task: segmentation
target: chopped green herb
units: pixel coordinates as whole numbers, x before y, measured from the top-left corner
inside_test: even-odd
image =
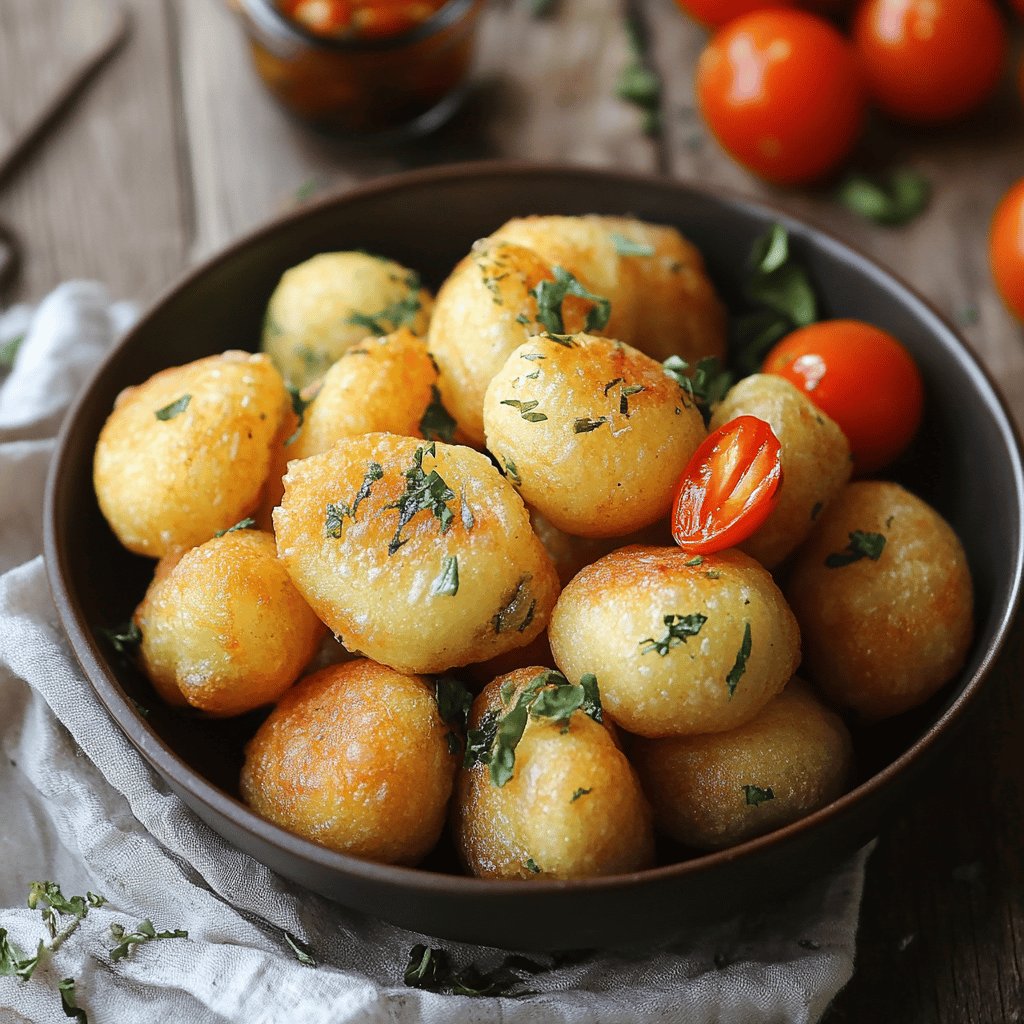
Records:
[[[774,799],[775,795],[771,787],[764,788],[754,785],[742,785],[744,793],[746,805],[757,806],[766,801]]]
[[[648,47],[642,24],[635,17],[627,17],[625,21],[626,32],[632,55],[629,63],[622,69],[616,84],[616,93],[619,98],[640,108],[642,115],[641,125],[645,134],[655,137],[660,134],[661,126],[660,114],[662,87],[660,77],[651,65],[647,53]]]
[[[18,352],[25,339],[25,334],[23,333],[11,338],[0,345],[0,370],[10,370],[13,366]]]
[[[497,710],[491,709],[482,716],[477,729],[467,729],[467,742],[463,766],[467,769],[478,763],[485,764],[489,763],[496,735],[498,714]]]
[[[521,480],[515,462],[509,457],[503,455],[507,475],[515,484],[521,484]]]
[[[619,413],[629,417],[628,398],[645,390],[645,386],[641,385],[632,385],[621,388],[620,393]]]
[[[708,617],[700,613],[694,613],[687,615],[681,615],[669,614],[664,616],[663,621],[666,627],[666,635],[661,639],[647,638],[639,642],[641,649],[641,656],[655,651],[661,657],[667,656],[671,649],[687,641],[689,637],[698,635]]]
[[[856,530],[848,534],[850,542],[843,551],[830,554],[825,559],[825,566],[833,569],[843,567],[865,558],[877,561],[883,552],[886,542],[886,538],[883,534]]]
[[[676,354],[667,358],[662,364],[664,372],[679,385],[684,396],[696,404],[704,419],[705,425],[709,422],[714,406],[723,399],[733,382],[733,374],[722,366],[716,357],[705,357],[698,361],[691,374],[691,365]]]
[[[29,909],[39,909],[42,919],[50,938],[48,945],[41,939],[33,956],[25,956],[7,941],[5,931],[0,946],[0,974],[9,973],[28,981],[42,960],[56,952],[65,941],[76,931],[91,909],[102,906],[106,901],[102,896],[89,892],[84,896],[65,897],[56,882],[31,882],[27,903]],[[62,926],[62,916],[69,916],[71,920]]]
[[[438,676],[435,681],[435,696],[439,716],[445,724],[456,725],[460,728],[465,728],[472,702],[472,695],[458,679],[448,676]]]
[[[450,974],[450,968],[447,954],[443,950],[430,948],[420,943],[412,948],[403,977],[404,985],[438,991],[446,985]]]
[[[551,341],[563,347],[571,349],[575,347],[572,334],[554,333],[548,331],[544,331],[542,336]]]
[[[523,402],[518,400],[507,399],[500,402],[503,405],[518,409],[522,419],[528,422],[539,422],[546,421],[548,418],[545,414],[533,411],[539,403],[535,400]]]
[[[118,654],[132,656],[142,641],[142,634],[140,628],[132,619],[122,625],[112,628],[101,628],[100,632],[104,635]]]
[[[521,633],[525,632],[533,620],[536,607],[536,600],[533,598],[522,621],[517,628],[517,632]]]
[[[618,377],[610,381],[605,386],[603,390],[607,397],[609,390],[617,384],[621,384],[624,378]]]
[[[315,968],[319,965],[313,956],[312,951],[308,945],[286,930],[284,933],[284,938],[299,962],[308,967]]]
[[[64,978],[58,984],[58,989],[60,996],[62,1009],[66,1017],[75,1019],[81,1024],[88,1024],[88,1018],[84,1009],[80,1008],[77,1004],[75,988],[76,983],[74,978]]]
[[[413,464],[404,474],[407,480],[406,490],[400,499],[384,506],[385,510],[398,509],[399,521],[388,549],[389,556],[395,554],[408,540],[401,538],[401,532],[419,511],[428,511],[439,521],[441,535],[446,533],[455,517],[447,503],[455,498],[455,494],[435,470],[426,475],[421,465],[425,454],[436,458],[435,445],[431,443],[417,449],[414,454]]]
[[[321,189],[321,183],[314,177],[306,180],[297,188],[294,194],[294,199],[297,204],[301,204],[307,201]]]
[[[532,574],[527,574],[521,577],[505,603],[492,618],[495,634],[506,632],[514,628],[521,633],[532,619],[536,601],[532,597],[530,585],[532,578]]]
[[[521,324],[525,326],[529,326],[532,322],[530,317],[523,313],[519,313],[515,318],[516,322]],[[524,356],[523,358],[529,358]]]
[[[730,698],[733,696],[737,685],[745,672],[752,644],[750,621],[744,623],[744,635],[735,661],[727,676],[726,681]]]
[[[702,565],[704,560],[702,555],[697,555],[683,563],[685,566],[690,567],[698,566]]]
[[[570,803],[574,802],[583,796],[587,795],[592,792],[592,788],[581,788],[576,789],[573,793],[571,798]]]
[[[233,532],[247,530],[256,526],[256,520],[250,517],[246,517],[241,520],[230,527],[214,533],[215,538],[219,538]]]
[[[351,506],[343,502],[335,503],[328,503],[325,509],[324,537],[337,539],[341,537],[345,518],[355,519],[358,508],[362,501],[369,497],[374,483],[383,478],[383,469],[380,464],[371,461],[368,465],[364,478],[359,490],[354,498]]]
[[[158,940],[181,938],[188,939],[188,930],[178,929],[157,932],[150,919],[145,919],[139,923],[135,931],[129,932],[122,926],[115,923],[110,926],[111,935],[117,943],[110,951],[111,961],[116,962],[130,955],[131,951],[135,946]]]
[[[525,867],[532,873],[540,873],[541,871],[540,867],[536,863],[532,857],[528,857],[525,863]]]
[[[618,233],[612,233],[610,237],[614,245],[617,254],[621,256],[631,256],[650,257],[655,255],[656,250],[652,245],[634,241]]]
[[[457,423],[444,406],[438,385],[431,385],[431,399],[422,417],[419,425],[420,431],[425,439],[431,441],[438,440],[447,443],[452,442],[457,428]]]
[[[155,411],[155,416],[158,421],[169,421],[184,412],[187,408],[191,400],[191,394],[186,393],[174,401],[163,407]]]
[[[593,305],[587,315],[585,328],[588,332],[605,328],[611,313],[611,300],[588,291],[570,272],[557,265],[553,267],[554,280],[544,279],[529,292],[536,299],[538,311],[537,320],[553,335],[562,335],[564,331],[562,305],[566,297],[570,295],[591,301]]]
[[[369,314],[354,312],[347,318],[346,323],[364,328],[374,335],[386,335],[402,327],[413,327],[421,308],[421,302],[419,294],[420,282],[418,275],[412,274],[407,279],[409,290],[407,296],[388,305],[376,313]]]
[[[538,353],[526,353],[519,356],[525,360],[532,361],[543,360],[548,358],[542,354]]]
[[[454,555],[444,556],[440,573],[431,586],[430,592],[431,596],[454,596],[458,593],[459,583],[458,558]]]
[[[528,682],[512,705],[485,730],[483,720],[480,730],[470,730],[467,746],[466,765],[488,763],[491,781],[500,788],[513,776],[515,762],[515,751],[530,718],[547,720],[553,723],[567,723],[575,711],[580,710],[598,722],[602,721],[600,699],[595,676],[585,676],[578,685],[570,684],[559,671],[546,670]],[[506,703],[512,699],[511,688],[503,688],[501,696]]]
[[[885,226],[897,226],[905,224],[919,216],[928,206],[931,195],[931,186],[927,178],[919,172],[905,168],[892,171],[883,177],[871,177],[856,173],[848,175],[840,186],[837,195],[839,202],[852,212],[866,219]]]
[[[609,421],[606,416],[602,416],[595,419],[585,418],[578,418],[574,420],[573,429],[574,433],[588,433],[598,428]]]
[[[776,223],[753,243],[750,258],[750,276],[745,288],[746,297],[755,308],[749,313],[737,318],[733,345],[736,365],[745,374],[757,372],[764,355],[772,344],[795,327],[807,326],[817,320],[818,312],[817,298],[806,270],[792,255],[788,233],[781,224]]]
[[[720,579],[722,575],[720,571],[713,569],[706,571],[703,575],[708,579],[715,580]]]

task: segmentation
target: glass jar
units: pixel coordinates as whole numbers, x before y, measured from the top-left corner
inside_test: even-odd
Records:
[[[234,0],[247,30],[255,67],[269,90],[289,111],[315,127],[335,135],[366,138],[423,134],[437,127],[453,113],[466,93],[477,21],[485,0],[450,0],[422,22],[395,35],[338,38],[318,35],[284,15],[274,0]]]

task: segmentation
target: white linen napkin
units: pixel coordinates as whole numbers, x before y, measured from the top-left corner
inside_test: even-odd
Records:
[[[57,880],[66,896],[92,890],[107,899],[28,981],[0,975],[0,1020],[50,1022],[61,1018],[57,980],[74,976],[77,1000],[93,1024],[152,1021],[198,1024],[342,1024],[355,1021],[395,1024],[584,1024],[646,1022],[814,1022],[850,976],[866,852],[783,905],[693,932],[681,919],[678,939],[655,949],[611,950],[527,979],[534,996],[473,999],[406,988],[401,981],[410,949],[416,942],[444,947],[458,966],[473,961],[485,969],[502,962],[502,951],[438,941],[351,912],[280,878],[209,830],[166,788],[107,716],[70,653],[49,594],[41,554],[41,505],[45,473],[54,449],[53,437],[68,403],[133,313],[93,282],[70,282],[57,289],[33,312],[22,306],[0,316],[0,344],[25,331],[15,365],[0,387],[0,634],[0,928],[23,950],[33,951],[45,933],[39,911],[25,907],[32,880]],[[145,918],[162,929],[187,929],[190,937],[149,943],[113,963],[111,924],[132,930]],[[284,939],[285,929],[307,942],[320,964],[315,970],[299,962]]]

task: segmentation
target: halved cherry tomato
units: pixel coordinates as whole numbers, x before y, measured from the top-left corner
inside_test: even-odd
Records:
[[[1017,318],[1024,321],[1024,178],[1015,184],[1002,199],[993,217],[989,242],[989,255],[993,276],[1006,305]]]
[[[854,320],[823,321],[798,330],[783,338],[770,352],[763,365],[763,372],[783,376],[803,391],[808,398],[839,425],[850,443],[856,475],[865,475],[885,466],[906,449],[922,419],[924,391],[921,375],[912,357],[894,336],[872,325]]]
[[[683,550],[695,554],[707,554],[735,546],[753,534],[765,521],[775,506],[782,477],[780,444],[768,423],[755,417],[746,415],[734,419],[707,437],[698,448],[681,477],[673,504],[672,531],[675,541]]]
[[[998,84],[1007,47],[1007,34],[1001,15],[991,0],[866,0],[858,10],[853,29],[853,37],[872,97],[883,110],[898,118],[917,123],[936,123],[956,119],[975,109],[990,96]]]
[[[818,180],[837,168],[858,140],[865,115],[866,96],[861,71],[852,47],[833,25],[821,18],[796,10],[774,9],[741,16],[716,33],[699,60],[696,81],[697,98],[706,121],[719,142],[736,160],[767,180],[783,184],[800,184]]]

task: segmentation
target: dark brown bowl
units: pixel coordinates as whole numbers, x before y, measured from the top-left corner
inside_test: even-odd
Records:
[[[553,949],[657,939],[693,922],[719,918],[802,884],[858,848],[909,800],[935,755],[965,717],[1004,645],[1021,587],[1024,489],[1020,446],[1002,401],[967,346],[922,299],[875,264],[827,234],[760,204],[661,179],[577,168],[479,164],[424,171],[379,181],[293,213],[235,245],[188,276],[158,302],[101,366],[66,421],[48,483],[45,514],[46,559],[54,598],[76,654],[97,695],[134,745],[199,817],[237,846],[284,875],[351,907],[429,934],[508,947]],[[318,847],[257,817],[236,798],[242,746],[261,716],[224,722],[181,717],[160,705],[145,678],[111,651],[99,631],[128,617],[143,592],[153,564],[121,550],[100,514],[92,489],[91,464],[96,438],[118,392],[165,367],[231,348],[256,346],[266,301],[284,269],[322,250],[359,248],[380,252],[416,268],[435,287],[474,241],[514,214],[628,213],[677,226],[701,248],[727,301],[737,295],[751,241],[775,220],[789,228],[795,250],[810,267],[827,316],[864,318],[898,335],[913,353],[926,380],[926,424],[895,475],[947,516],[966,546],[976,589],[977,636],[965,667],[955,682],[921,710],[857,735],[859,783],[841,799],[794,825],[728,850],[637,873],[594,880],[534,884],[486,881],[444,873],[452,858],[443,846],[422,869],[371,864]]]

